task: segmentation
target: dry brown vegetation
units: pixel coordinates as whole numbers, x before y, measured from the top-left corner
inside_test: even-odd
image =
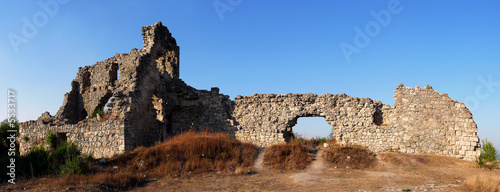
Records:
[[[324,149],[323,154],[323,158],[332,165],[337,167],[356,168],[354,169],[366,168],[372,166],[375,161],[375,155],[369,151],[365,148],[357,145],[351,145],[345,146],[335,145],[331,145],[328,149]]]
[[[90,163],[90,172],[95,173],[88,175],[70,175],[60,178],[54,176],[52,177],[37,179],[32,179],[20,185],[15,185],[13,189],[23,189],[27,186],[46,186],[45,190],[53,190],[57,188],[76,186],[85,190],[96,189],[104,191],[126,190],[132,187],[142,186],[148,179],[155,178],[161,178],[165,176],[172,177],[181,177],[186,174],[191,174],[213,172],[218,172],[232,173],[237,175],[247,173],[258,155],[258,151],[257,147],[251,144],[243,143],[233,139],[226,133],[196,133],[191,131],[177,136],[163,143],[150,147],[140,147],[131,152],[120,155],[110,159],[107,165],[102,166],[97,163]]]
[[[309,138],[310,139],[305,138],[301,135],[297,133],[295,133],[295,138],[293,138],[290,142],[299,144],[303,146],[314,148],[319,147],[324,143],[335,144],[337,140],[333,139],[319,137]]]
[[[229,135],[225,133],[208,133],[198,134],[194,132],[187,132],[175,137],[167,142],[151,147],[137,147],[131,154],[136,157],[131,161],[132,169],[141,170],[149,170],[157,175],[166,176],[180,176],[185,173],[196,173],[224,171],[234,171],[239,167],[248,167],[252,166],[254,161],[258,154],[258,150],[256,146],[230,139]]]
[[[453,165],[452,162],[457,162],[455,161],[449,162],[450,157],[441,156],[432,154],[427,154],[423,155],[419,154],[394,153],[379,153],[380,158],[386,162],[391,163],[392,165],[404,167],[407,166],[413,167],[418,166],[428,165],[437,166],[446,166]]]
[[[145,183],[146,179],[144,175],[138,172],[128,171],[118,172],[117,173],[109,172],[100,173],[93,175],[69,175],[59,179],[52,180],[52,186],[56,186],[63,187],[71,186],[90,185],[103,191],[127,190],[127,189],[140,186]]]
[[[309,154],[310,150],[306,147],[294,142],[291,142],[287,144],[280,144],[271,146],[266,148],[264,152],[264,164],[270,166],[271,168],[283,170],[300,170],[305,168],[313,161]]]
[[[465,187],[469,190],[475,192],[500,192],[500,177],[495,177],[484,175],[479,175],[477,176],[471,176],[466,178],[466,180]]]

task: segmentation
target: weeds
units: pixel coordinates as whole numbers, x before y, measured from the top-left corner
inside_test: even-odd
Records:
[[[375,159],[374,155],[365,148],[360,146],[355,145],[351,146],[343,146],[335,145],[330,148],[323,151],[323,157],[329,162],[338,167],[348,167],[358,169],[370,167],[374,163]]]
[[[99,188],[103,191],[121,191],[126,190],[131,187],[136,187],[142,185],[145,181],[145,177],[138,173],[134,173],[134,172],[129,171],[127,172],[120,172],[115,174],[111,173],[103,173],[93,176],[92,180],[99,185]]]
[[[47,182],[52,185],[61,187],[71,185],[93,185],[103,191],[119,191],[142,185],[147,179],[146,175],[155,177],[170,176],[176,177],[189,173],[220,172],[229,172],[240,175],[249,173],[259,151],[255,145],[240,142],[231,138],[227,133],[196,133],[191,131],[172,138],[167,141],[151,147],[140,147],[131,152],[126,152],[111,158],[110,163],[114,168],[103,167],[91,164],[91,169],[86,161],[93,161],[93,153],[82,155],[79,147],[72,143],[62,142],[51,152],[42,146],[34,147],[30,153],[22,159],[22,164],[28,164],[27,172],[33,173],[33,177],[48,175],[59,176],[50,178]],[[83,174],[90,170],[93,174]]]
[[[474,191],[481,192],[485,191],[492,192],[500,192],[500,177],[494,177],[488,176],[481,175],[477,176],[474,176],[466,178],[466,181],[464,185],[469,191]]]
[[[46,141],[49,146],[49,148],[56,149],[57,145],[57,136],[54,132],[50,131],[46,134],[45,139]]]
[[[195,132],[191,131],[175,137],[165,142],[149,148],[141,147],[135,149],[131,154],[135,156],[132,160],[132,167],[138,170],[154,170],[157,174],[167,176],[178,176],[187,172],[198,173],[216,171],[234,171],[238,166],[247,167],[252,165],[258,153],[257,149],[254,145],[243,143],[230,139],[228,134],[222,133],[196,134]]]
[[[324,137],[317,137],[309,139],[305,138],[305,137],[298,133],[294,133],[291,137],[290,142],[294,142],[304,146],[313,147],[313,148],[316,147],[323,145],[323,143],[329,143],[336,140],[332,137],[334,136]]]
[[[49,173],[49,168],[51,164],[50,155],[49,150],[47,149],[42,145],[38,146],[35,146],[31,149],[29,153],[21,159],[21,165],[23,165],[26,167],[21,167],[21,173],[23,173],[27,176],[33,177],[37,177],[45,175]]]
[[[268,165],[273,168],[277,169],[292,170],[300,170],[305,168],[312,162],[312,158],[309,155],[309,151],[306,147],[294,142],[290,142],[292,143],[275,145],[266,148],[264,152],[264,164]]]
[[[91,117],[96,117],[98,113],[100,116],[103,116],[105,112],[104,109],[104,107],[100,107],[98,108],[92,112]]]
[[[33,147],[28,154],[20,158],[21,163],[19,169],[21,174],[28,178],[31,177],[31,178],[43,176],[48,175],[57,175],[80,174],[85,174],[88,168],[88,165],[81,156],[81,150],[74,143],[68,142],[63,142],[59,144],[55,150],[51,152],[42,145]]]
[[[60,166],[61,175],[66,175],[83,174],[87,172],[88,166],[81,157],[77,156],[73,156],[73,157],[66,158],[64,164]]]

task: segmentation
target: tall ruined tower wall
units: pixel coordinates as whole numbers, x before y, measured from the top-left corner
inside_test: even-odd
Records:
[[[394,95],[395,103],[393,107],[386,111],[389,125],[399,132],[398,148],[401,152],[414,153],[431,153],[473,160],[479,156],[481,150],[478,136],[477,135],[477,126],[473,119],[472,114],[464,104],[453,100],[446,94],[435,91],[429,85],[423,88],[415,87],[416,88],[404,87],[401,83],[397,88]]]

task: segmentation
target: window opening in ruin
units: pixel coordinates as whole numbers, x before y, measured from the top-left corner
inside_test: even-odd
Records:
[[[93,117],[97,114],[95,113],[105,113],[107,112],[106,109],[107,104],[111,101],[112,93],[108,92],[105,96],[100,99],[102,100],[99,100],[99,103],[97,107],[93,113],[92,115]]]
[[[87,111],[84,109],[83,108],[80,114],[80,120],[87,119],[88,115]]]
[[[112,108],[113,106],[109,104],[113,101],[114,101],[115,97],[113,95],[112,97],[108,99],[107,103],[105,104],[103,110],[104,108],[104,112],[106,112]]]
[[[57,133],[56,134],[56,139],[57,137],[56,144],[57,145],[58,145],[63,142],[67,141],[67,133],[63,132],[59,132]]]
[[[386,126],[387,125],[383,124],[383,113],[381,109],[377,109],[374,114],[373,117],[373,123],[379,126],[383,126],[382,125]]]
[[[117,63],[113,63],[111,66],[111,70],[109,72],[111,82],[112,86],[115,86],[116,82],[119,78],[119,68]]]
[[[297,121],[296,125],[292,127],[292,133],[293,131],[295,137],[301,137],[305,139],[320,138],[325,138],[329,139],[333,138],[334,134],[334,131],[331,125],[327,123],[327,122],[324,117],[301,117],[297,119]]]
[[[86,72],[83,74],[82,85],[82,92],[85,92],[90,90],[90,76],[91,76],[90,72],[86,71],[88,72]]]

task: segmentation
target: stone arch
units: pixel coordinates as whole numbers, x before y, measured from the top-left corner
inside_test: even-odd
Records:
[[[287,125],[283,136],[286,142],[289,142],[293,133],[294,133],[293,127],[294,127],[297,125],[299,117],[300,118],[315,117],[319,117],[323,118],[324,121],[330,125],[332,131],[336,132],[333,121],[328,121],[326,117],[327,116],[323,114],[325,113],[318,113],[316,114],[311,114],[299,115],[295,117],[290,119],[286,124]]]
[[[104,110],[105,107],[108,102],[109,104],[109,101],[112,96],[112,92],[111,91],[107,91],[109,92],[106,92],[104,96],[100,98],[97,106],[94,110],[94,111],[97,110]]]
[[[361,139],[365,133],[370,133],[370,137],[377,137],[377,126],[374,122],[374,114],[380,103],[367,98],[361,98],[351,97],[344,94],[336,94],[338,95],[326,94],[319,95],[313,94],[284,94],[280,95],[270,94],[255,94],[257,95],[236,98],[235,102],[235,106],[233,114],[240,129],[236,136],[239,140],[247,141],[265,147],[275,144],[286,142],[291,138],[289,134],[299,117],[324,117],[328,124],[331,125],[334,132],[334,136],[338,142],[345,143],[349,142],[355,144],[366,141]]]

